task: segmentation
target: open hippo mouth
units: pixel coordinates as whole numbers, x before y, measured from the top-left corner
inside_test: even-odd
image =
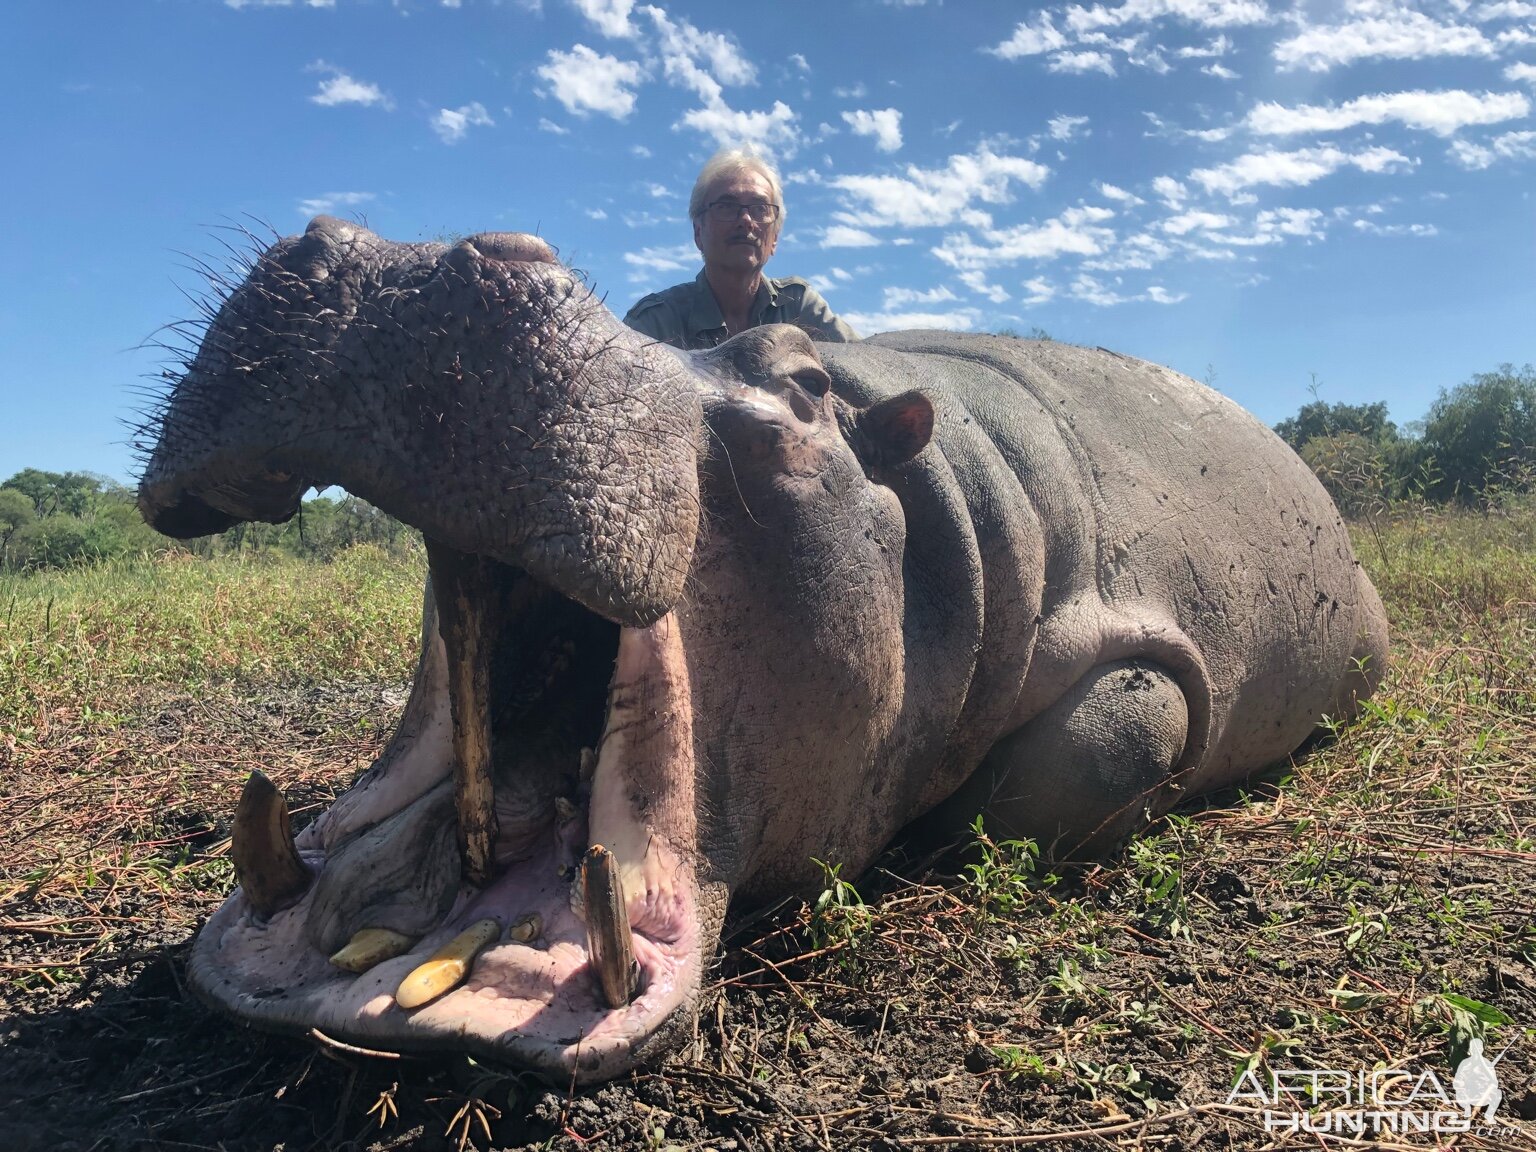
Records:
[[[695,809],[694,707],[679,611],[697,534],[700,398],[677,356],[624,330],[540,239],[520,234],[483,233],[454,245],[394,245],[354,225],[319,217],[304,234],[276,242],[228,292],[151,429],[139,506],[155,528],[182,538],[218,531],[240,520],[287,520],[310,485],[337,483],[425,532],[432,579],[417,679],[397,732],[381,758],[295,841],[281,794],[259,774],[248,783],[236,814],[232,851],[240,887],[198,937],[189,966],[192,985],[213,1005],[262,1028],[321,1032],[374,1049],[466,1049],[583,1080],[612,1077],[665,1047],[694,1006],[725,906],[725,884],[705,868]]]
[[[676,618],[669,614],[646,628],[608,622],[509,565],[428,544],[434,599],[425,612],[423,651],[413,694],[391,745],[354,788],[294,841],[282,798],[260,774],[248,782],[235,818],[233,854],[241,889],[214,917],[195,945],[190,976],[205,999],[262,1027],[320,1031],[361,1045],[399,1049],[464,1048],[521,1061],[552,1074],[596,1079],[633,1064],[686,1020],[714,939],[694,873],[693,744],[688,677]]]

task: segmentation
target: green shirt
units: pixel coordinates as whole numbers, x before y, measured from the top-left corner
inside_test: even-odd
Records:
[[[643,297],[625,314],[624,324],[663,343],[689,351],[714,347],[727,339],[727,328],[721,311],[702,270],[695,279]],[[749,326],[779,323],[793,324],[805,330],[814,341],[851,342],[860,339],[854,331],[835,315],[821,295],[802,278],[788,277],[775,279],[763,278],[749,314]]]

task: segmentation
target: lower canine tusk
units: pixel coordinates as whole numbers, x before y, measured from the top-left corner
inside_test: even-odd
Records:
[[[469,926],[406,976],[397,989],[395,999],[400,1008],[409,1010],[422,1006],[458,987],[467,977],[476,956],[500,937],[502,927],[495,919],[482,919]]]
[[[331,956],[328,961],[337,968],[357,974],[365,973],[378,964],[406,953],[413,947],[417,939],[389,929],[379,928],[364,928],[355,933],[348,944]]]
[[[600,845],[592,845],[581,862],[582,891],[590,964],[598,979],[605,1001],[614,1009],[625,1007],[634,997],[638,982],[638,967],[634,958],[632,931],[628,921],[626,901],[616,859],[612,853]]]
[[[287,804],[281,793],[263,773],[257,770],[249,776],[237,805],[231,833],[231,856],[239,883],[252,907],[263,916],[270,916],[298,901],[307,892],[313,876],[298,854],[293,837]]]

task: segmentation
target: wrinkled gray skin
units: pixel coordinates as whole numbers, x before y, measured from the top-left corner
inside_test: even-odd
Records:
[[[535,237],[478,235],[453,246],[397,244],[323,216],[267,252],[223,307],[166,410],[139,495],[149,523],[175,536],[209,534],[242,519],[285,520],[309,485],[339,484],[414,525],[444,549],[491,558],[505,618],[491,681],[500,874],[485,891],[464,881],[453,841],[444,657],[429,597],[419,681],[392,747],[298,842],[316,881],[291,907],[263,916],[237,892],[198,938],[190,977],[205,999],[263,1028],[322,1031],[373,1048],[462,1048],[587,1081],[615,1075],[673,1045],[690,1024],[727,900],[763,901],[815,883],[823,859],[857,874],[905,824],[944,805],[955,823],[985,809],[990,832],[1037,837],[1061,855],[1099,851],[1188,794],[1232,783],[1293,751],[1325,716],[1348,717],[1385,668],[1386,621],[1333,504],[1294,453],[1232,402],[1177,373],[1097,349],[922,331],[817,347],[791,327],[756,328],[709,352],[679,353],[626,330]],[[566,869],[595,836],[623,845],[643,995],[614,1011],[597,999]],[[509,923],[529,908],[542,914],[543,938],[485,952],[468,985],[426,1009],[401,1010],[389,997],[402,976],[478,914]],[[423,939],[413,952],[357,977],[328,967],[327,953],[363,926],[388,926]],[[595,780],[577,774],[582,746],[600,748]],[[576,821],[554,815],[561,794],[582,809]]]

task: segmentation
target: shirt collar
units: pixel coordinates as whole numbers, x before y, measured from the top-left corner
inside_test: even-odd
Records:
[[[701,333],[725,328],[725,320],[708,282],[706,271],[702,268],[695,278],[695,290],[688,317],[690,333],[695,335]],[[779,289],[770,277],[762,276],[750,314],[753,323],[760,323],[766,312],[779,306]]]

